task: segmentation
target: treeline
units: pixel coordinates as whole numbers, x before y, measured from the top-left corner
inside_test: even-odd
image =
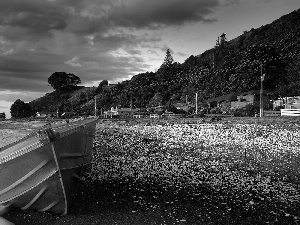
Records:
[[[131,107],[143,108],[160,105],[171,105],[177,102],[195,102],[195,92],[198,92],[198,101],[227,94],[233,92],[243,92],[260,88],[261,75],[265,74],[264,88],[274,90],[278,96],[300,95],[300,41],[299,37],[300,31],[300,9],[280,18],[272,23],[250,31],[246,31],[238,37],[228,42],[224,36],[222,42],[198,56],[191,56],[182,63],[176,63],[168,49],[166,57],[158,71],[142,73],[135,76],[130,80],[124,81],[112,86],[107,85],[107,81],[102,81],[98,87],[75,90],[56,90],[44,97],[28,103],[34,111],[48,110],[73,111],[93,114],[94,108],[94,101],[96,97],[98,110],[106,110],[116,106],[121,107]],[[76,78],[74,85],[80,83]]]
[[[163,105],[186,101],[195,102],[195,93],[197,90],[200,101],[206,99],[223,95],[233,92],[243,92],[260,88],[260,83],[261,75],[264,74],[264,88],[274,90],[278,97],[281,96],[300,95],[300,41],[299,37],[300,29],[300,10],[297,10],[275,21],[271,24],[245,32],[240,36],[227,42],[225,37],[222,42],[211,49],[198,56],[191,56],[185,60],[182,64],[174,62],[169,50],[160,69],[156,73],[148,72],[134,76],[131,80],[123,82],[111,88],[98,89],[97,96],[97,100],[103,108],[107,109],[113,106],[129,107],[131,104],[135,107],[149,107],[161,104]]]

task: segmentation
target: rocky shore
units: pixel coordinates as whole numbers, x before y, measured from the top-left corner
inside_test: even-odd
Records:
[[[94,142],[94,159],[84,175],[76,194],[76,199],[72,206],[68,215],[63,216],[47,213],[14,209],[4,215],[6,219],[18,225],[37,224],[50,225],[67,224],[223,224],[298,224],[300,215],[299,210],[299,174],[300,138],[299,123],[277,122],[272,121],[256,122],[243,121],[199,122],[184,123],[164,121],[153,124],[148,122],[125,122],[105,122],[97,124],[97,131]]]

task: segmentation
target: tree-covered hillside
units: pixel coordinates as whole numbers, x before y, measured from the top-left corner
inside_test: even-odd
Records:
[[[300,95],[300,9],[289,14],[284,16],[272,23],[246,32],[234,39],[227,42],[223,34],[223,40],[212,48],[197,56],[191,56],[181,64],[173,61],[171,54],[167,52],[166,57],[158,71],[139,74],[126,81],[111,86],[100,84],[98,88],[87,88],[65,95],[64,99],[58,102],[52,93],[30,103],[35,110],[55,110],[58,106],[63,110],[75,110],[80,113],[91,113],[94,109],[94,96],[97,100],[98,110],[106,110],[114,106],[125,107],[147,107],[185,101],[187,96],[188,101],[194,102],[196,90],[200,100],[223,95],[233,92],[242,92],[260,88],[261,71],[265,75],[264,88],[273,89],[279,96]]]

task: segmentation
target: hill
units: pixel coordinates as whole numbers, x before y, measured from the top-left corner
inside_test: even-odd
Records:
[[[148,72],[136,75],[130,80],[125,81],[111,87],[86,88],[62,95],[54,92],[29,103],[36,110],[55,110],[59,107],[66,110],[74,110],[81,113],[91,113],[94,109],[94,97],[96,97],[99,109],[106,110],[113,106],[129,107],[132,102],[133,107],[147,107],[162,104],[170,104],[175,102],[194,101],[196,90],[199,94],[199,100],[220,96],[233,92],[242,92],[260,88],[261,73],[266,75],[264,83],[265,88],[275,90],[278,96],[299,95],[300,91],[300,9],[298,9],[280,18],[269,24],[256,29],[252,29],[229,41],[225,37],[214,47],[196,56],[191,56],[181,64],[175,62],[167,66],[163,64],[157,72]],[[64,96],[63,99],[57,96]]]

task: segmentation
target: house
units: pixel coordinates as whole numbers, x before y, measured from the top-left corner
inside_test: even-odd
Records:
[[[294,96],[292,97],[279,98],[279,99],[273,101],[273,109],[275,109],[277,107],[281,107],[287,109],[300,109],[300,96]]]
[[[260,90],[252,90],[250,91],[236,94],[236,100],[231,102],[231,109],[235,109],[242,108],[249,104],[259,106],[260,104]],[[273,93],[273,91],[268,90],[264,90],[263,93],[263,102],[264,108],[268,109],[272,109],[273,108],[273,104],[272,102],[274,98]]]
[[[231,106],[231,102],[237,100],[237,93],[231,93],[229,94],[213,98],[208,99],[205,101],[209,107],[210,108],[218,107],[222,108],[226,107],[226,108]]]
[[[196,107],[195,106],[194,104],[184,103],[175,103],[174,105],[177,109],[181,109],[187,112],[191,109]]]
[[[296,96],[292,97],[287,97],[286,100],[287,101],[286,108],[289,109],[300,109],[300,96]]]
[[[130,108],[119,108],[121,109],[117,109],[117,112],[119,116],[128,116],[132,115],[132,114],[134,110]]]
[[[154,109],[154,112],[157,112],[155,113],[160,112],[164,110],[164,106],[157,106],[155,107],[151,107],[151,109]]]
[[[117,108],[115,110],[112,106],[111,110],[105,111],[104,112],[104,117],[107,118],[111,118],[118,115]]]
[[[245,107],[245,106],[250,104],[259,106],[260,104],[260,90],[253,90],[249,91],[240,93],[236,92],[214,98],[213,98],[206,100],[206,102],[209,106],[211,108],[217,107],[221,108],[232,109],[237,109]],[[273,92],[269,90],[264,90],[263,95],[263,103],[265,108],[272,108],[272,102],[274,98],[273,96]]]
[[[111,110],[107,111],[104,111],[104,116],[105,118],[120,117],[120,116],[123,117],[128,117],[134,114],[136,114],[141,110],[138,108],[134,109],[128,108],[116,108],[118,107],[114,108],[112,106]]]
[[[57,117],[57,114],[59,113],[55,112],[48,112],[44,111],[46,112],[37,112],[36,115],[38,117],[44,118]]]
[[[70,118],[77,115],[76,114],[75,112],[74,112],[63,112],[60,116],[60,117],[65,118]]]

